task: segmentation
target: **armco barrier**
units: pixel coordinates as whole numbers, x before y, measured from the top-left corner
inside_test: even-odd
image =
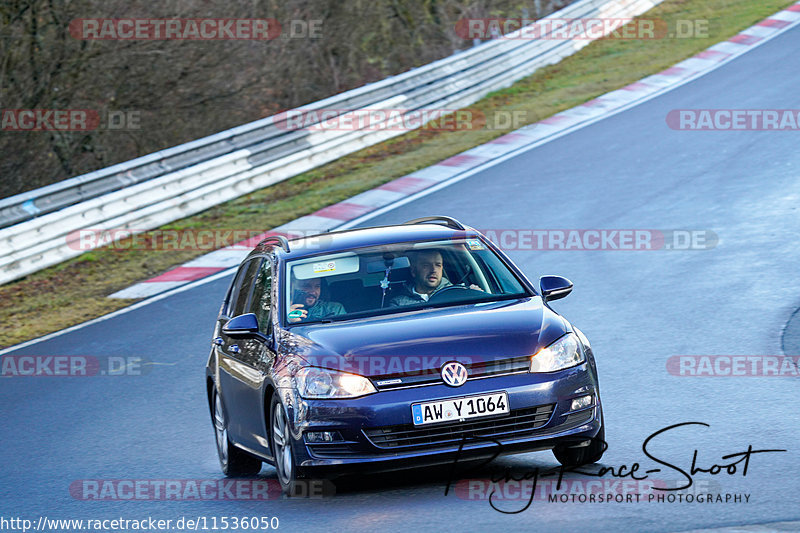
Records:
[[[68,235],[79,229],[101,227],[151,229],[275,183],[400,134],[402,130],[309,131],[288,129],[279,114],[198,140],[0,201],[0,241],[6,244],[0,255],[0,283],[5,283],[82,253],[78,246],[70,246]],[[302,112],[317,109],[357,110],[362,109],[455,109],[475,102],[490,92],[505,87],[542,67],[556,62],[588,44],[590,40],[528,39],[496,39],[430,64],[299,108]],[[662,0],[580,0],[552,15],[548,18],[629,18],[647,11]]]

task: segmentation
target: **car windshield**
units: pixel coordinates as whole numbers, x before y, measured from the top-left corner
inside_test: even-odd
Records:
[[[429,307],[441,307],[493,301],[530,295],[520,281],[491,249],[480,238],[467,238],[397,244],[363,248],[287,262],[286,291],[287,296],[285,309],[286,323],[295,324],[366,317]]]

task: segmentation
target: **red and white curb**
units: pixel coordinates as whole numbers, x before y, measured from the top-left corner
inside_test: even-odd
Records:
[[[502,157],[527,146],[540,144],[574,126],[608,116],[634,104],[675,88],[694,78],[712,71],[800,22],[800,1],[773,15],[724,42],[719,43],[663,71],[537,122],[519,129],[431,166],[402,177],[306,216],[297,219],[258,236],[202,256],[158,276],[115,293],[108,297],[131,299],[149,297],[237,266],[257,243],[267,236],[277,234],[291,237],[327,231],[357,218],[405,199],[412,195],[441,184],[469,170]]]

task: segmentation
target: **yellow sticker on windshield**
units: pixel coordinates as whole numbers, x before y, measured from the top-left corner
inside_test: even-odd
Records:
[[[466,242],[470,250],[481,250],[485,249],[484,245],[477,239],[467,239]]]
[[[313,264],[313,272],[315,273],[332,272],[336,270],[336,261],[327,261],[325,262],[319,262]]]

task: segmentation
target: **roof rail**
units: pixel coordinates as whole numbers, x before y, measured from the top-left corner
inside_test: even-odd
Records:
[[[265,238],[258,244],[263,244],[267,243],[271,241],[276,242],[286,253],[290,253],[289,243],[286,237],[282,235],[273,235]]]
[[[406,222],[403,224],[411,224],[434,223],[442,224],[443,223],[448,227],[459,230],[466,230],[465,226],[454,218],[446,216],[430,216],[414,219]]]

